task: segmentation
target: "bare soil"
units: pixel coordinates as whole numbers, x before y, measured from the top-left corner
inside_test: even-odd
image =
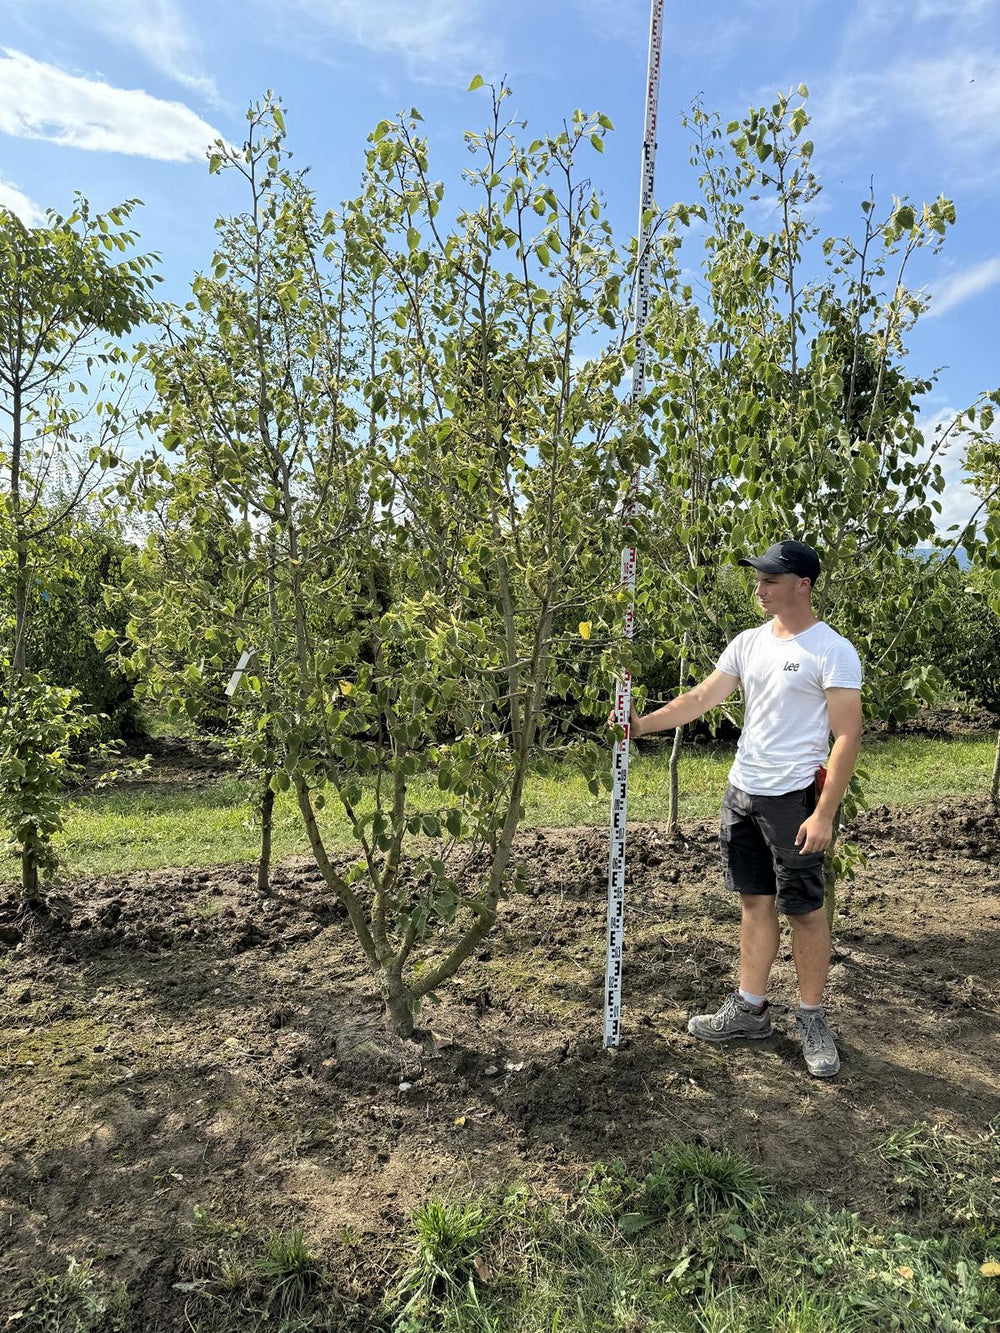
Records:
[[[970,736],[996,736],[1000,723],[1000,717],[991,711],[979,705],[932,705],[922,704],[915,715],[894,727],[894,734],[902,736],[914,736],[934,739]],[[890,729],[884,722],[872,721],[866,724],[866,730],[873,735],[890,735]]]
[[[0,897],[0,1086],[0,1316],[14,1280],[32,1270],[61,1271],[68,1255],[93,1259],[100,1274],[126,1280],[137,1295],[136,1329],[183,1329],[183,1284],[204,1260],[192,1209],[259,1230],[302,1226],[350,1300],[371,1301],[392,1268],[413,1207],[431,1191],[468,1191],[501,1180],[526,1179],[544,1193],[571,1187],[589,1163],[619,1157],[635,1165],[665,1140],[683,1138],[740,1146],[780,1181],[879,1218],[899,1205],[877,1147],[891,1129],[923,1119],[971,1133],[1000,1114],[1000,823],[984,801],[868,811],[855,830],[870,863],[842,896],[829,998],[844,1065],[835,1081],[811,1081],[792,1038],[793,970],[785,947],[775,976],[776,1037],[717,1050],[686,1035],[688,1014],[716,1007],[733,981],[737,907],[721,886],[714,825],[698,824],[676,842],[651,825],[631,829],[627,912],[626,1043],[617,1054],[601,1050],[607,837],[593,829],[525,833],[518,845],[530,891],[507,901],[493,939],[423,1017],[436,1035],[431,1053],[383,1036],[378,1002],[342,917],[310,863],[300,857],[277,868],[272,898],[260,900],[249,865],[76,881],[31,920],[20,915],[12,892]]]
[[[202,787],[236,772],[237,766],[232,753],[226,749],[222,742],[203,736],[182,737],[178,736],[158,737],[139,736],[130,739],[125,749],[125,758],[133,760],[148,759],[149,765],[138,779],[119,781],[118,785],[154,785],[159,788],[174,788],[188,786]]]

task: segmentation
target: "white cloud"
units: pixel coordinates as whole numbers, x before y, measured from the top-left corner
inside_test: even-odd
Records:
[[[44,221],[44,212],[40,207],[17,187],[11,183],[0,179],[0,206],[17,215],[26,226],[35,226]]]
[[[117,152],[169,161],[199,161],[219,133],[183,104],[154,98],[142,90],[128,90],[74,75],[13,50],[0,47],[0,85],[5,91],[0,103],[0,130],[15,137],[47,140],[64,146],[97,151]]]
[[[987,17],[1000,7],[1000,0],[916,0],[915,17],[918,23],[942,18],[959,20],[964,23],[976,22]]]
[[[940,316],[978,295],[1000,281],[1000,257],[996,257],[959,272],[953,273],[930,287],[931,305],[925,319]]]
[[[269,0],[271,7],[287,15],[290,8],[296,8],[329,32],[370,51],[403,56],[413,76],[422,81],[461,85],[467,84],[472,73],[481,72],[487,77],[496,70],[498,55],[497,43],[487,35],[496,24],[483,0],[374,0],[283,0],[279,7]]]
[[[136,50],[157,70],[218,106],[221,100],[215,81],[206,74],[198,47],[176,0],[89,0],[73,7],[73,19],[95,30],[116,43]],[[43,8],[54,14],[65,12],[65,0],[7,0],[38,18]]]
[[[1000,148],[1000,53],[985,49],[963,49],[931,57],[902,57],[882,69],[833,76],[828,84],[817,82],[812,110],[817,136],[832,139],[858,138],[870,143],[872,135],[892,126],[907,126],[911,133],[930,132],[946,145],[950,154],[969,160]]]
[[[193,38],[175,0],[92,0],[78,11],[81,19],[87,19],[106,35],[139,51],[154,68],[218,106],[222,102],[214,79],[204,73],[201,58]]]

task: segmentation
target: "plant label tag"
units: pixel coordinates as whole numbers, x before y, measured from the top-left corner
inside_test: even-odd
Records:
[[[243,652],[235,669],[226,687],[224,692],[227,697],[232,698],[244,673],[246,668],[254,654],[254,650],[250,648],[246,648]]]

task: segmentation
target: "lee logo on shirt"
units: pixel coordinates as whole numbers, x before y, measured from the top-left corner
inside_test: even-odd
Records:
[[[799,662],[788,661],[784,665],[784,671],[798,672],[800,666]]]

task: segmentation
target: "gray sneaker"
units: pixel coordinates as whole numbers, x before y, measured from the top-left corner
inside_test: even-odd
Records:
[[[816,1077],[832,1077],[840,1071],[840,1059],[834,1039],[827,1025],[825,1010],[821,1008],[813,1011],[798,1010],[797,1024],[802,1043],[804,1057],[809,1072]]]
[[[723,1042],[735,1039],[760,1039],[772,1036],[772,1025],[767,1002],[758,1010],[745,1002],[735,990],[728,996],[717,1013],[693,1016],[688,1023],[688,1033],[699,1039],[714,1042]]]

